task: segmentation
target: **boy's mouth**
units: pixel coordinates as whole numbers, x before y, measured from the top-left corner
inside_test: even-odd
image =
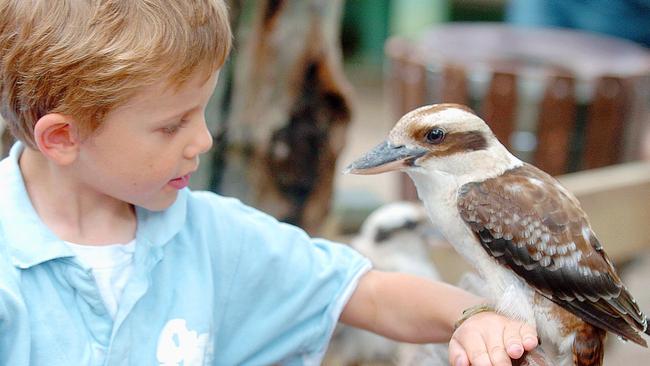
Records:
[[[174,188],[178,190],[182,189],[188,186],[191,175],[191,173],[185,175],[178,178],[172,179],[168,184]]]

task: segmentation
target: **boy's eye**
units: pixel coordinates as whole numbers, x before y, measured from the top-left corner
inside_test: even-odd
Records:
[[[186,123],[185,121],[181,121],[180,123],[162,128],[162,132],[166,134],[171,135],[175,134],[179,130],[184,127]]]
[[[169,126],[162,129],[162,131],[166,134],[173,134],[177,132],[180,127],[181,126],[176,125],[174,126]]]

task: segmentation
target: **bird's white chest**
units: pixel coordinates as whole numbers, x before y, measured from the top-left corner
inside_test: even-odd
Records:
[[[486,282],[489,295],[501,313],[527,322],[535,326],[535,313],[533,309],[533,302],[534,290],[513,272],[500,264],[485,250],[469,227],[460,216],[457,206],[457,183],[444,181],[434,187],[426,179],[423,184],[416,176],[412,176],[417,188],[419,196],[426,208],[432,222],[460,255],[472,265]]]

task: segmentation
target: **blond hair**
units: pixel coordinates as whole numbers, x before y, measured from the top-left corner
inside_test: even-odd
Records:
[[[38,119],[49,113],[60,113],[73,116],[82,123],[86,133],[97,129],[107,112],[123,103],[142,87],[166,80],[179,86],[201,67],[211,72],[222,66],[231,46],[231,35],[226,6],[221,0],[0,0],[0,110],[14,136],[35,149],[33,130]]]

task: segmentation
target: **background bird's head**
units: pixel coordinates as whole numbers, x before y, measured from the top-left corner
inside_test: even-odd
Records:
[[[481,176],[500,174],[518,161],[501,145],[485,122],[467,107],[456,104],[437,104],[418,108],[404,115],[396,124],[385,141],[351,164],[345,171],[356,174],[375,174],[395,170],[406,171],[410,173],[443,173],[459,176],[470,174]]]
[[[434,279],[440,279],[436,269],[431,260],[432,252],[436,247],[448,245],[441,235],[432,225],[423,206],[419,203],[400,201],[386,204],[379,207],[368,216],[361,227],[360,233],[350,241],[350,245],[371,260],[374,268],[385,271],[396,271],[428,277]]]

